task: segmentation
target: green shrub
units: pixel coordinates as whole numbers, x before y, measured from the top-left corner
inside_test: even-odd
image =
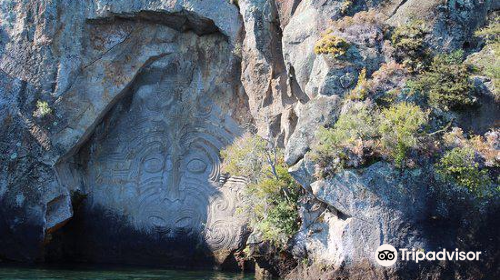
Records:
[[[299,229],[299,221],[297,201],[300,192],[300,188],[289,174],[283,158],[283,153],[270,142],[256,135],[246,134],[231,145],[220,152],[223,159],[222,171],[234,175],[247,177],[250,181],[245,192],[249,202],[244,209],[250,216],[250,227],[261,233],[264,239],[279,247],[283,247],[286,243]]]
[[[500,39],[500,17],[496,17],[496,18],[492,20],[490,24],[484,28],[475,32],[475,35],[482,38],[486,39],[488,43],[494,43],[499,41]]]
[[[36,104],[36,110],[33,114],[33,116],[42,118],[52,113],[52,109],[50,108],[48,103],[45,101],[38,100]]]
[[[312,147],[311,156],[317,163],[321,169],[320,177],[324,177],[332,174],[339,166],[334,166],[333,162],[336,158],[341,159],[346,159],[346,150],[362,158],[364,146],[367,146],[367,141],[377,137],[376,111],[370,109],[368,105],[364,103],[354,103],[353,107],[345,113],[340,115],[333,128],[320,128],[316,135],[316,140]]]
[[[500,30],[500,17],[493,19],[491,24],[475,33],[476,36],[486,39],[486,44],[482,51],[475,55],[475,63],[480,69],[483,74],[488,77],[492,79],[494,87],[493,92],[497,101],[500,101]]]
[[[314,50],[316,54],[330,54],[335,57],[339,57],[345,54],[349,48],[350,44],[342,38],[339,37],[332,34],[328,33],[319,40],[315,45]]]
[[[463,54],[462,50],[446,55],[438,55],[434,58],[429,70],[422,73],[412,85],[413,90],[417,90],[425,94],[428,98],[430,105],[445,110],[455,109],[471,105],[475,102],[471,94],[473,87],[470,77],[470,73],[468,67],[461,62]]]
[[[418,20],[413,20],[407,24],[399,26],[393,31],[391,38],[392,44],[396,51],[398,58],[403,61],[403,64],[412,70],[419,71],[425,68],[430,55],[429,50],[425,41],[425,37],[429,32],[424,21]]]
[[[475,152],[472,148],[466,147],[458,147],[447,152],[436,166],[436,172],[443,180],[466,188],[471,192],[479,196],[484,196],[488,186],[490,186],[492,182],[488,174],[487,170],[480,170],[479,165],[475,160]]]
[[[299,196],[299,188],[282,162],[276,168],[277,176],[269,175],[257,182],[253,183],[248,186],[248,192],[253,201],[252,206],[248,209],[252,212],[250,225],[254,229],[261,233],[264,239],[270,241],[279,247],[283,247],[286,243],[299,229],[299,221],[297,201]]]
[[[265,140],[259,137],[251,135],[248,133],[236,139],[233,144],[227,147],[220,152],[223,159],[222,168],[223,171],[235,176],[241,176],[249,178],[259,178],[264,171],[266,154],[266,146],[267,144]]]
[[[339,31],[344,32],[348,28],[354,25],[370,26],[374,26],[382,28],[385,27],[385,22],[380,14],[373,9],[366,11],[362,11],[358,12],[352,16],[345,16],[333,22],[332,28]],[[344,5],[348,5],[350,1],[346,1],[348,2],[344,2]],[[350,12],[347,9],[346,12]]]
[[[398,166],[402,167],[404,161],[410,148],[418,148],[419,130],[427,123],[428,117],[428,113],[421,110],[419,106],[403,102],[381,111],[380,118],[379,132],[381,136],[381,147],[395,162]]]
[[[428,122],[428,112],[424,112],[419,106],[403,102],[384,109],[379,113],[367,104],[358,102],[346,112],[340,115],[339,119],[332,128],[322,128],[318,131],[310,153],[311,159],[315,161],[320,169],[317,176],[324,177],[332,175],[349,162],[349,166],[360,166],[352,163],[354,162],[365,164],[369,158],[373,159],[381,155],[394,161],[398,167],[403,167],[409,149],[421,148],[419,141],[425,134],[421,130]]]
[[[365,100],[368,94],[368,88],[369,84],[366,78],[366,69],[364,68],[360,73],[358,77],[357,85],[356,86],[350,93],[347,97],[348,99],[353,100]]]
[[[500,167],[500,161],[498,149],[498,137],[499,129],[493,129],[483,135],[475,135],[473,134],[465,135],[460,127],[454,127],[448,132],[444,134],[442,138],[443,146],[447,148],[454,148],[456,147],[473,149],[476,154],[481,159],[485,166],[496,168]]]
[[[343,15],[347,14],[352,7],[353,5],[353,1],[351,0],[345,0],[342,4],[340,10]]]

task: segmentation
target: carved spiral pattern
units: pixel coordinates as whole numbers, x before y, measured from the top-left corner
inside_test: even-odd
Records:
[[[208,245],[211,249],[215,251],[223,249],[232,248],[236,247],[239,240],[241,236],[241,227],[239,227],[233,223],[226,221],[222,220],[218,220],[212,224],[206,229],[205,234],[205,240]]]
[[[169,87],[165,85],[156,86],[144,85],[137,90],[127,110],[114,112],[111,121],[103,123],[94,136],[89,163],[88,181],[92,190],[91,199],[95,203],[126,215],[137,229],[167,234],[173,238],[178,234],[183,233],[197,234],[214,250],[234,248],[240,242],[242,228],[245,221],[240,219],[235,213],[237,204],[243,200],[242,191],[246,182],[240,178],[232,178],[223,186],[219,186],[220,168],[219,150],[230,142],[233,137],[239,133],[237,125],[221,112],[219,108],[204,97],[175,98],[158,91]]]

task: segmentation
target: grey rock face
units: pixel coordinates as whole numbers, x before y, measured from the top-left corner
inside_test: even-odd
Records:
[[[242,247],[247,236],[246,219],[235,211],[244,201],[245,181],[241,178],[220,179],[219,150],[229,144],[248,125],[254,125],[260,135],[270,136],[286,149],[286,162],[293,166],[289,171],[309,192],[302,203],[303,228],[295,239],[294,253],[299,257],[309,256],[339,266],[372,268],[371,250],[381,242],[431,248],[420,223],[426,215],[427,170],[418,169],[400,174],[387,164],[378,163],[359,171],[343,171],[331,180],[317,181],[314,177],[314,164],[306,156],[318,127],[334,124],[341,108],[341,98],[355,86],[361,69],[366,68],[369,75],[392,58],[385,48],[383,30],[375,24],[355,23],[346,28],[331,30],[352,45],[344,58],[335,59],[328,55],[315,55],[314,44],[341,14],[342,1],[284,0],[239,0],[239,7],[226,0],[94,0],[90,1],[0,0],[0,244],[0,260],[41,261],[46,255],[58,257],[58,249],[75,259],[100,262],[212,266],[227,265],[233,252]],[[466,46],[474,29],[482,24],[487,11],[498,8],[495,1],[377,1],[356,1],[349,14],[373,7],[389,19],[385,22],[394,26],[408,21],[418,11],[434,27],[428,41],[437,49],[447,50]],[[495,104],[491,102],[479,115],[487,127],[494,120]],[[38,114],[37,101],[51,109],[44,115]],[[397,76],[390,87],[401,81]]]
[[[422,234],[427,214],[428,201],[429,175],[426,171],[419,169],[407,171],[402,174],[387,163],[378,162],[367,168],[355,171],[347,170],[330,179],[317,181],[311,184],[312,191],[303,204],[301,212],[303,223],[301,230],[295,240],[294,253],[299,256],[304,257],[339,268],[349,263],[349,267],[370,267],[377,274],[377,266],[374,262],[373,254],[380,244],[390,244],[399,248],[405,248],[409,243],[415,248],[429,249],[430,244],[426,236]]]
[[[422,170],[418,169],[401,174],[387,163],[380,162],[358,171],[345,170],[329,180],[320,180],[311,184],[312,196],[336,211],[327,215],[333,215],[338,222],[333,222],[329,225],[334,228],[343,225],[338,230],[346,239],[340,238],[341,243],[331,242],[325,239],[327,246],[323,248],[313,248],[321,250],[332,250],[332,254],[340,254],[344,257],[334,259],[342,260],[347,258],[351,260],[372,259],[371,254],[380,244],[392,244],[408,238],[418,238],[418,236],[410,237],[412,232],[406,232],[407,238],[402,238],[397,231],[406,225],[411,225],[424,218],[425,214],[427,187],[428,175]],[[320,233],[317,238],[339,238],[339,236]],[[306,219],[304,226],[310,226],[311,219]],[[320,257],[321,253],[315,256]],[[319,252],[310,252],[314,254]]]
[[[146,246],[151,253],[134,257],[139,263],[151,256],[160,256],[166,244],[176,243],[180,258],[170,263],[180,263],[191,256],[181,251],[205,250],[205,263],[221,264],[231,252],[240,247],[244,236],[245,218],[235,215],[236,206],[241,203],[242,182],[231,180],[223,186],[218,183],[220,158],[217,152],[241,132],[232,117],[244,114],[237,98],[238,81],[228,75],[237,65],[231,52],[241,27],[236,7],[225,2],[206,6],[199,3],[154,1],[133,2],[99,1],[72,4],[40,3],[37,10],[31,1],[15,4],[2,3],[2,12],[11,21],[1,27],[9,40],[2,47],[2,82],[7,90],[2,91],[3,135],[0,231],[9,245],[1,249],[0,257],[13,260],[42,259],[40,245],[73,216],[69,193],[77,191],[85,197],[83,210],[76,214],[84,221],[98,214],[102,218],[89,225],[88,240],[103,241],[106,236],[115,236],[114,240],[105,240],[106,245],[120,247],[119,237],[135,232],[138,244],[161,233],[165,237]],[[36,99],[46,100],[51,111],[46,117],[33,114]],[[95,253],[93,261],[103,261],[105,257]],[[32,85],[8,76],[21,77]],[[22,140],[22,135],[31,136],[33,140]],[[23,67],[34,63],[37,69]],[[117,228],[131,228],[128,233]]]
[[[47,141],[46,132],[36,120],[31,116],[28,104],[37,96],[36,89],[21,80],[11,78],[4,72],[0,70],[0,111],[1,119],[0,132],[1,138],[0,143],[0,235],[3,246],[0,252],[0,258],[33,261],[40,257],[40,243],[44,240],[46,233],[56,229],[62,225],[72,216],[72,212],[68,189],[58,184],[56,174],[52,167],[41,160]]]
[[[307,0],[300,3],[297,7],[294,14],[283,31],[283,53],[288,71],[291,81],[292,90],[298,94],[305,95],[310,99],[314,98],[316,94],[306,89],[309,79],[313,77],[313,71],[315,60],[320,59],[314,52],[314,45],[328,27],[331,19],[340,14],[340,7],[341,3],[336,1],[311,1]]]
[[[70,171],[65,178],[72,178],[66,185],[75,181],[84,182],[83,190],[88,194],[88,213],[96,208],[103,209],[127,218],[132,227],[149,235],[161,233],[166,241],[174,242],[189,236],[189,243],[183,244],[188,248],[195,248],[205,244],[223,262],[228,254],[241,246],[244,236],[245,218],[236,215],[235,208],[243,203],[241,194],[244,183],[230,181],[223,186],[219,185],[220,167],[219,150],[227,145],[240,133],[240,129],[227,113],[222,112],[216,101],[231,97],[232,91],[220,79],[230,64],[230,60],[218,55],[231,52],[223,37],[214,35],[201,38],[191,33],[179,34],[175,31],[161,28],[155,32],[159,38],[174,38],[169,46],[172,51],[148,66],[135,80],[123,98],[96,129],[92,137],[77,157],[82,160],[83,170],[71,166],[59,168]],[[76,179],[70,175],[80,173]],[[149,253],[154,254],[154,248],[150,248]]]
[[[495,10],[498,3],[497,1],[461,1],[463,0],[449,1],[432,0],[420,1],[410,0],[408,1],[402,1],[400,5],[394,11],[388,21],[390,24],[397,25],[406,23],[411,18],[415,19],[418,18],[422,19],[431,27],[433,33],[429,41],[436,49],[443,50],[453,50],[458,48],[467,47],[471,42],[474,30],[481,26],[485,22],[488,11]]]
[[[319,96],[306,104],[297,108],[299,120],[296,128],[287,145],[285,152],[285,160],[287,164],[292,165],[305,155],[311,145],[317,131],[320,127],[334,122],[340,109],[340,100],[339,96]]]
[[[451,261],[442,266],[437,266],[430,262],[416,264],[402,261],[390,268],[384,268],[376,264],[374,254],[380,244],[390,244],[397,248],[404,248],[428,251],[451,250],[460,246],[473,250],[480,248],[491,259],[498,245],[492,238],[497,233],[484,223],[492,223],[497,210],[483,212],[471,204],[469,195],[465,195],[462,191],[447,187],[434,179],[433,170],[428,168],[419,168],[401,171],[384,162],[378,162],[368,167],[341,171],[331,178],[316,181],[307,186],[303,186],[308,192],[301,201],[300,213],[302,224],[300,231],[294,238],[293,253],[297,258],[310,260],[307,268],[299,267],[289,275],[288,279],[330,279],[344,275],[350,279],[379,279],[385,277],[392,279],[423,279],[430,275],[434,275],[439,278],[446,278],[459,272],[467,278],[474,274],[471,264],[458,263]],[[310,182],[312,177],[306,172],[292,172],[299,182]],[[296,169],[302,170],[310,164],[303,160]],[[482,225],[478,236],[470,227]],[[486,271],[490,269],[479,265],[481,271]],[[470,213],[463,213],[464,206]],[[463,231],[468,237],[460,236]],[[491,209],[498,209],[493,203]],[[460,269],[461,264],[468,268]]]

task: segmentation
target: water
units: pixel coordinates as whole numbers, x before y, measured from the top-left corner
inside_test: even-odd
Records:
[[[67,268],[27,267],[4,267],[0,266],[0,279],[17,280],[63,280],[134,280],[202,280],[254,280],[253,275],[249,274],[225,273],[219,272],[170,270],[160,269],[136,268],[115,268],[79,267]]]

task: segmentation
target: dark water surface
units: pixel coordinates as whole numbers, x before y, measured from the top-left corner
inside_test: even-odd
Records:
[[[215,272],[209,271],[193,271],[173,270],[159,269],[139,268],[127,267],[119,268],[115,267],[111,268],[97,267],[84,267],[80,266],[59,268],[47,267],[27,267],[5,266],[0,266],[0,279],[19,280],[35,280],[39,279],[48,280],[56,279],[81,280],[156,280],[164,279],[169,280],[251,280],[255,279],[251,273],[244,274]]]

